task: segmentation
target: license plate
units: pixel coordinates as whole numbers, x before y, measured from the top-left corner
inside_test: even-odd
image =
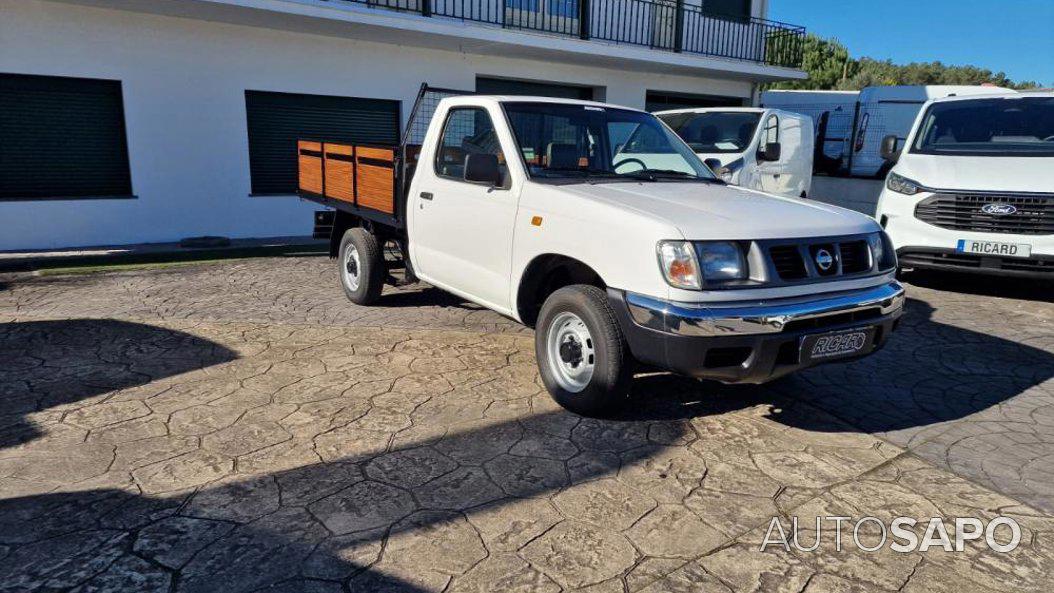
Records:
[[[875,331],[875,327],[869,327],[823,334],[807,335],[802,339],[801,352],[803,362],[811,362],[832,360],[850,357],[866,353],[871,347]]]
[[[1032,245],[1028,244],[1018,244],[986,241],[966,240],[959,240],[956,251],[963,253],[979,254],[1006,257],[1020,257],[1025,258],[1030,257]]]

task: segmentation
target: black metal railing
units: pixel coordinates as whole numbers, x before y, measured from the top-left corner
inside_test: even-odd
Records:
[[[683,0],[331,0],[418,14],[427,17],[450,18],[522,30],[641,46],[662,50],[727,58],[799,69],[802,64],[805,33],[804,27],[759,18],[716,14],[696,6],[686,6]]]

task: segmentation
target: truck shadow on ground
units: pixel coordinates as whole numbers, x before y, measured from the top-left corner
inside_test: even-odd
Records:
[[[934,321],[932,307],[924,301],[909,298],[901,325],[882,351],[859,361],[815,367],[765,385],[723,385],[712,382],[701,382],[668,374],[654,374],[636,378],[630,404],[620,417],[629,420],[691,418],[703,414],[720,413],[724,408],[760,404],[777,404],[769,416],[774,420],[806,430],[839,432],[849,430],[871,433],[910,431],[964,418],[1004,402],[1054,378],[1054,354],[1046,349]],[[842,422],[823,422],[786,404],[803,402],[821,409]]]
[[[235,476],[194,489],[161,494],[143,494],[137,486],[91,488],[65,484],[58,492],[0,499],[0,590],[68,589],[83,584],[120,591],[291,591],[427,591],[465,565],[445,546],[476,537],[465,519],[485,509],[498,508],[619,472],[619,467],[643,461],[665,449],[648,441],[649,423],[662,422],[665,442],[676,442],[694,430],[686,420],[770,404],[772,420],[813,431],[876,431],[941,422],[976,412],[1012,397],[1054,375],[1054,356],[1044,350],[932,321],[927,304],[911,300],[902,328],[886,351],[856,363],[824,367],[767,387],[720,387],[661,374],[638,377],[629,405],[617,419],[581,420],[559,411],[504,421],[359,455],[275,472]],[[149,384],[153,379],[232,360],[237,356],[221,345],[168,330],[124,322],[75,320],[0,325],[0,356],[4,357],[5,417],[21,418],[2,427],[0,461],[13,460],[40,435],[24,416],[119,389]],[[427,450],[455,459],[481,447],[497,457],[503,444],[533,427],[569,424],[590,427],[573,470],[527,473],[531,478],[505,481],[470,462],[423,483],[401,484],[415,475],[413,461],[385,481],[363,471],[369,460]],[[35,344],[47,344],[61,381],[34,389],[34,406],[17,396],[19,366],[45,364],[22,351]],[[408,565],[395,577],[387,565],[375,565],[384,545],[388,562],[397,560],[392,542],[399,540]],[[980,380],[988,386],[982,396],[963,398],[948,396]],[[811,412],[811,404],[855,424],[847,424]],[[933,393],[918,391],[919,382],[933,381]],[[538,468],[553,464],[545,459],[527,458]],[[403,537],[425,534],[408,544]]]
[[[148,384],[161,379],[235,360],[237,354],[221,345],[178,331],[137,323],[105,319],[73,319],[0,323],[0,418],[8,419],[0,427],[0,447],[11,447],[33,440],[40,432],[26,415],[83,401],[110,392]]]

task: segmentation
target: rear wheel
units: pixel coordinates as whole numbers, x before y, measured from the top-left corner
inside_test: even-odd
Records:
[[[348,299],[359,305],[370,305],[377,301],[383,289],[386,270],[381,243],[376,236],[362,228],[357,227],[346,230],[341,241],[338,259],[338,268],[341,284]]]
[[[628,393],[632,371],[632,361],[626,342],[604,291],[597,287],[585,285],[573,285],[555,291],[543,304],[536,327],[535,348],[542,380],[555,401],[570,411],[587,416],[604,416],[616,411],[625,400]]]

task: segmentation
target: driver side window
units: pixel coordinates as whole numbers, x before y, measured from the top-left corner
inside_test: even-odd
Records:
[[[765,127],[761,141],[761,146],[763,149],[766,144],[779,142],[779,120],[777,115],[771,115],[766,121]]]
[[[493,154],[497,156],[503,176],[507,173],[507,167],[493,123],[488,113],[483,109],[476,107],[450,109],[436,153],[435,170],[436,174],[442,177],[460,180],[464,179],[465,162],[469,154]]]

